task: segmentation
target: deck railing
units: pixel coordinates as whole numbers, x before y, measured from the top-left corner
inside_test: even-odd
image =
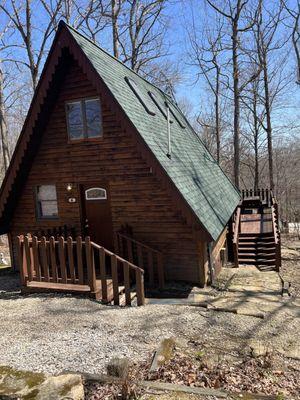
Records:
[[[278,204],[274,196],[272,194],[271,200],[272,220],[273,231],[274,235],[275,247],[275,266],[277,271],[279,271],[281,267],[281,242],[279,224]]]
[[[52,236],[47,240],[45,236],[41,238],[27,235],[18,237],[19,258],[22,287],[42,287],[36,283],[42,283],[44,288],[56,290],[89,291],[92,296],[106,303],[114,300],[114,305],[119,305],[121,293],[124,289],[125,297],[125,305],[131,305],[134,289],[137,297],[137,305],[143,305],[145,301],[144,290],[144,271],[132,263],[100,246],[92,242],[88,236],[83,239],[79,236],[74,241],[71,236],[66,239],[62,236],[56,239]],[[121,291],[119,285],[123,285]]]
[[[78,234],[75,227],[72,224],[72,226],[65,224],[66,225],[55,226],[50,228],[44,229],[40,229],[33,232],[31,232],[31,234],[38,237],[38,238],[45,237],[49,240],[49,238],[53,236],[56,239],[60,237],[64,237],[66,240],[68,237],[72,237],[75,240]]]
[[[146,245],[140,242],[125,234],[118,232],[116,235],[116,242],[117,252],[123,257],[127,259],[131,262],[138,265],[145,271],[146,275],[147,282],[150,287],[155,287],[157,282],[159,288],[163,290],[165,283],[165,278],[163,260],[163,256],[161,252]]]
[[[241,207],[237,207],[237,209],[234,216],[234,222],[233,220],[234,225],[233,234],[233,245],[234,259],[235,267],[238,268],[239,266],[238,254],[239,240],[240,223]]]
[[[271,201],[272,193],[269,189],[246,189],[241,191],[241,196],[243,200],[246,199],[255,197],[259,197],[260,200],[270,206]]]

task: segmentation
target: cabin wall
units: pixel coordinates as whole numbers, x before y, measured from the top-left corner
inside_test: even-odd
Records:
[[[112,219],[114,231],[118,231],[126,224],[132,227],[134,238],[163,252],[168,279],[173,279],[197,282],[203,279],[203,255],[199,254],[199,247],[192,230],[186,223],[175,203],[167,191],[153,174],[151,168],[138,152],[137,147],[132,135],[124,131],[114,112],[107,105],[105,99],[101,98],[103,117],[103,139],[91,142],[68,143],[65,110],[65,102],[79,98],[100,96],[77,65],[73,63],[69,70],[61,87],[56,104],[50,112],[50,119],[42,137],[40,147],[34,159],[11,222],[10,230],[14,239],[17,235],[67,224],[74,227],[79,234],[82,228],[80,198],[80,184],[108,181],[110,190]],[[35,209],[35,187],[39,184],[56,184],[58,199],[59,218],[54,220],[36,220]],[[68,194],[66,187],[69,182],[73,184],[72,192]],[[69,197],[77,198],[75,203],[68,202]]]

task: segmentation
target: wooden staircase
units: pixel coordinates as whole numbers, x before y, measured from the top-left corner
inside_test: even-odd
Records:
[[[278,222],[278,208],[275,199],[270,191],[258,190],[260,191],[249,191],[243,193],[243,198],[240,203],[234,216],[233,231],[234,232],[233,241],[235,261],[235,266],[238,267],[241,265],[255,265],[264,270],[271,269],[279,270],[281,265],[280,244],[280,236]]]
[[[78,236],[75,240],[70,236],[66,238],[62,236],[39,237],[30,234],[18,237],[18,249],[22,292],[32,293],[37,292],[68,292],[88,295],[107,304],[124,306],[133,305],[141,306],[145,304],[145,296],[144,279],[152,287],[158,287],[162,289],[164,285],[164,275],[162,257],[161,253],[131,238],[121,234],[116,235],[116,254],[90,240],[88,236],[84,238]],[[122,245],[124,249],[126,243],[126,258],[119,256]]]
[[[258,234],[244,233],[240,233],[239,237],[238,254],[238,260],[239,264],[252,265],[260,265],[272,267],[275,267],[276,261],[276,247],[273,233],[264,233]]]

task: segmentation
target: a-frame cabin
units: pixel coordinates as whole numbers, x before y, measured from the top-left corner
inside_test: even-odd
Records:
[[[23,285],[34,286],[34,282],[57,284],[88,284],[92,293],[97,291],[97,279],[99,274],[103,286],[107,277],[118,277],[118,283],[131,280],[130,266],[137,266],[136,275],[143,274],[153,284],[157,276],[162,286],[163,279],[189,281],[203,286],[207,283],[209,274],[217,274],[221,267],[228,223],[239,201],[239,194],[208,151],[171,98],[69,26],[61,22],[55,37],[0,193],[0,234],[9,234],[14,264],[21,272]],[[89,254],[90,246],[98,251],[99,255]],[[90,262],[94,269],[86,272]],[[141,280],[135,283],[137,288],[143,284]],[[84,255],[78,260],[81,249]],[[73,236],[67,241],[62,237]]]

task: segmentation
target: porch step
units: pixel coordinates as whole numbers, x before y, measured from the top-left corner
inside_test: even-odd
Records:
[[[119,306],[126,306],[126,305],[125,286],[119,286],[119,292],[118,290],[119,296]],[[137,305],[137,303],[136,301],[137,295],[133,288],[132,287],[131,296],[131,305],[133,306]],[[114,302],[113,297],[112,300],[108,303],[115,306]]]
[[[239,263],[241,264],[245,264],[262,265],[275,265],[275,259],[276,258],[267,260],[265,259],[258,259],[254,257],[250,258],[249,256],[249,258],[241,259],[239,257]]]
[[[259,258],[263,258],[267,259],[267,260],[271,258],[271,259],[275,257],[275,252],[271,253],[261,253],[253,252],[241,253],[240,250],[238,254],[239,258],[239,259],[244,258],[252,257]]]
[[[274,253],[275,251],[275,247],[260,247],[256,246],[242,247],[239,246],[239,252],[241,252],[245,253],[250,252],[250,253],[254,251],[259,254],[259,253],[264,254]]]

